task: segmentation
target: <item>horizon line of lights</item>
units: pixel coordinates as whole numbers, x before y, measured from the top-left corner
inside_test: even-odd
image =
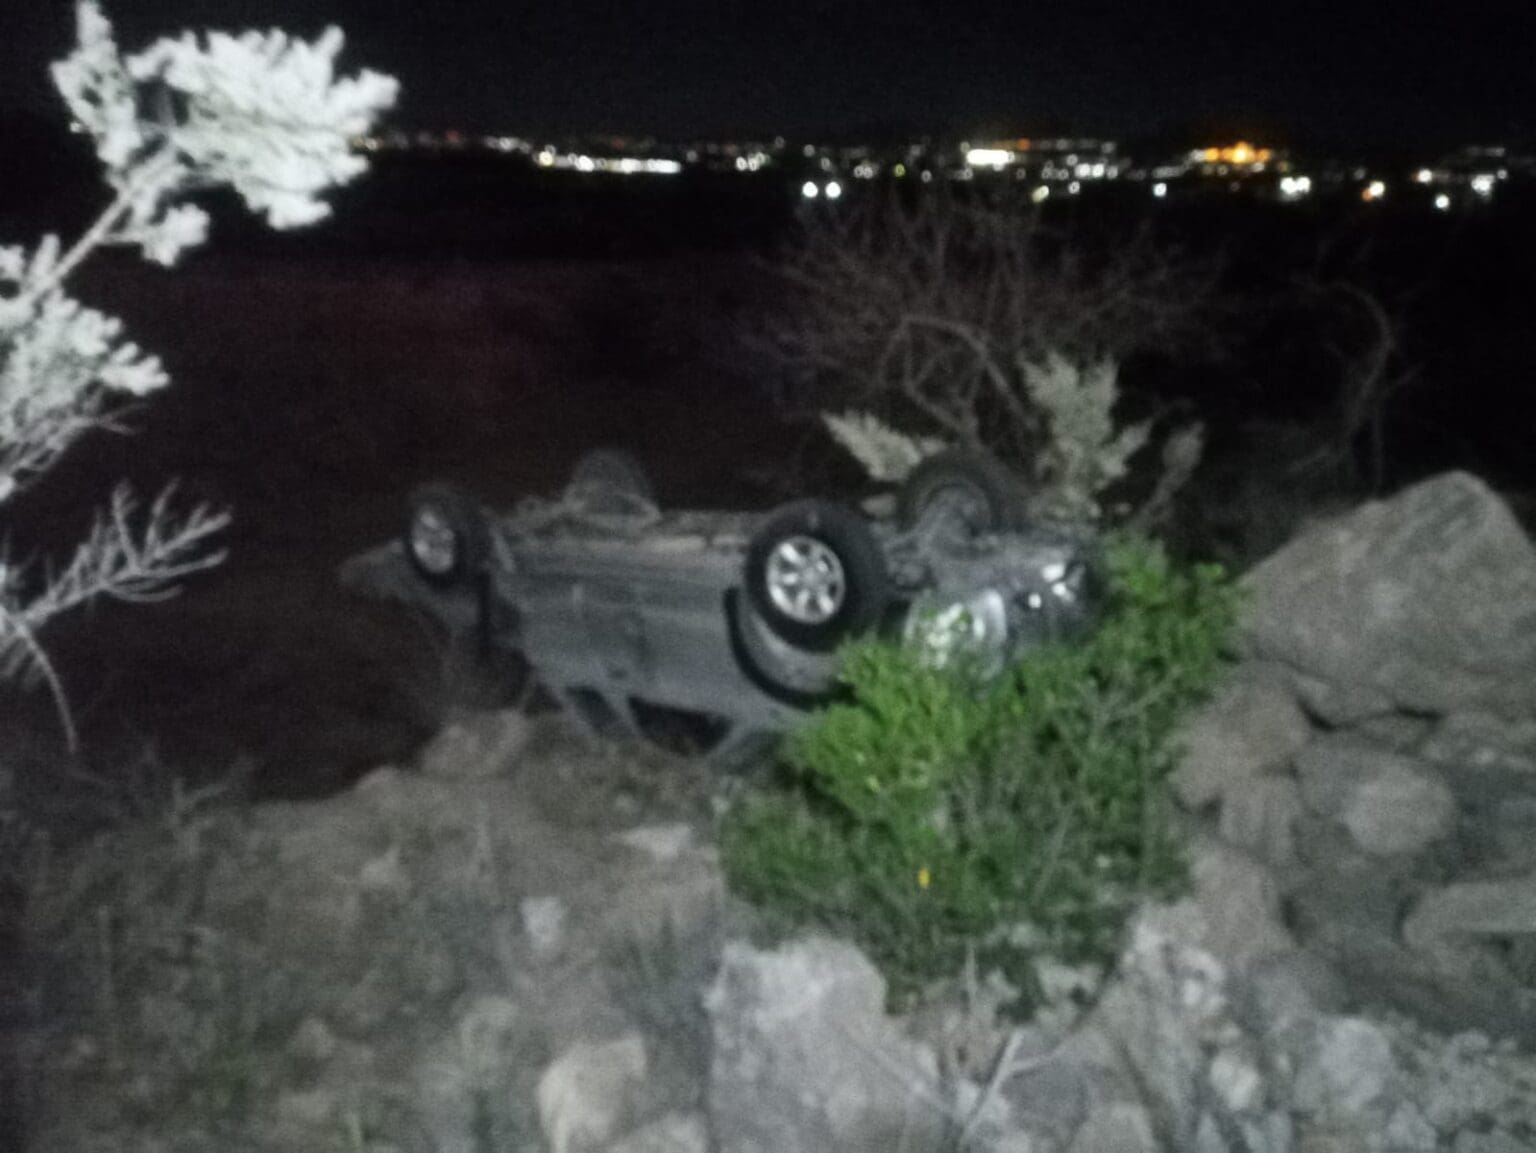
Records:
[[[1254,175],[1265,171],[1269,161],[1278,156],[1276,189],[1282,202],[1293,203],[1314,193],[1314,178],[1292,172],[1284,154],[1242,142],[1223,148],[1191,150],[1183,164],[1163,165],[1141,171],[1070,154],[1056,161],[1046,160],[1034,175],[1024,162],[1044,152],[1038,141],[1032,150],[1021,141],[1002,146],[964,147],[962,168],[932,170],[925,167],[915,173],[925,185],[937,177],[965,181],[988,171],[1000,174],[1011,169],[1013,180],[1038,180],[1029,197],[1038,205],[1051,195],[1050,183],[1071,198],[1082,193],[1085,181],[1127,179],[1147,182],[1153,199],[1166,200],[1174,191],[1171,181],[1192,175],[1191,166],[1203,167],[1208,177],[1215,166],[1224,175],[1230,163]],[[541,169],[624,175],[679,175],[700,158],[697,150],[690,150],[685,161],[673,158],[596,156],[544,146],[536,152],[526,139],[510,136],[461,137],[454,143],[477,144],[497,151],[524,153]],[[1468,172],[1423,166],[1406,175],[1408,183],[1437,188],[1431,202],[1435,210],[1446,213],[1467,197],[1453,195],[1456,185],[1470,191],[1472,201],[1490,202],[1498,185],[1511,177],[1509,168]],[[837,201],[845,195],[848,182],[872,180],[885,170],[898,179],[909,176],[908,164],[897,161],[888,168],[867,158],[867,154],[846,176],[826,156],[819,157],[820,174],[800,185],[802,199]],[[733,156],[731,167],[743,174],[777,166],[777,160],[759,147]],[[1387,181],[1366,178],[1367,169],[1357,166],[1351,174],[1364,185],[1357,194],[1364,203],[1377,203],[1387,198]],[[367,151],[405,144],[409,138],[403,135],[355,137],[352,147]],[[1111,154],[1110,146],[1098,144],[1100,158]],[[806,145],[811,156],[821,151]],[[1093,142],[1060,142],[1084,146]],[[417,134],[418,145],[426,134]]]
[[[544,149],[536,155],[536,162],[540,168],[559,170],[572,170],[584,173],[675,175],[683,171],[682,162],[673,159],[625,157],[621,158],[599,157],[574,153],[557,153],[550,149]]]

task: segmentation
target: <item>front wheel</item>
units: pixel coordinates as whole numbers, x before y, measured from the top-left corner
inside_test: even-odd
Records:
[[[850,638],[879,626],[892,595],[885,555],[867,522],[853,510],[820,499],[790,503],[771,513],[753,537],[747,552],[744,583],[750,605],[773,635],[794,646],[814,652],[829,652]]]

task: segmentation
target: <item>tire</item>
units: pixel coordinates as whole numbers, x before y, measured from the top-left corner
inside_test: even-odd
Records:
[[[484,516],[477,502],[462,489],[447,483],[431,483],[413,490],[408,502],[409,512],[402,536],[405,553],[414,570],[430,583],[442,587],[469,582],[483,571],[490,551],[489,531]]]
[[[627,512],[656,505],[654,490],[648,475],[639,460],[631,453],[623,449],[601,448],[586,453],[577,462],[565,491],[566,499],[596,511],[612,511]]]
[[[771,513],[752,538],[747,551],[743,580],[749,604],[769,631],[783,641],[811,652],[829,652],[853,636],[875,629],[881,622],[892,594],[884,552],[866,521],[855,511],[828,501],[806,500],[785,505]]]
[[[905,529],[911,529],[936,512],[942,503],[952,502],[966,529],[973,535],[1022,528],[1025,524],[1025,489],[1020,479],[993,456],[973,450],[953,449],[931,456],[918,465],[902,485],[897,498],[898,523]]]
[[[835,656],[798,649],[769,632],[763,620],[737,589],[726,593],[725,612],[732,653],[739,667],[750,682],[771,699],[797,709],[806,710],[849,698],[849,688],[838,678],[839,666]]]

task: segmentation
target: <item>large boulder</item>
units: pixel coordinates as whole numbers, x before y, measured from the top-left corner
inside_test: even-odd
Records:
[[[767,952],[734,940],[725,946],[717,979],[705,997],[714,1043],[707,1091],[709,1110],[721,1153],[818,1153],[833,1149],[855,1153],[883,1153],[898,1148],[935,1150],[942,1131],[942,1115],[915,1089],[937,1085],[937,1061],[932,1051],[903,1037],[884,1012],[885,984],[877,970],[856,948],[838,941],[814,938]]]
[[[1174,738],[1180,750],[1179,763],[1169,779],[1173,792],[1186,809],[1199,809],[1245,787],[1247,783],[1264,774],[1283,770],[1296,752],[1305,745],[1312,735],[1312,727],[1280,675],[1245,669],[1230,676],[1209,702],[1191,715]]]
[[[1254,568],[1242,581],[1250,595],[1240,626],[1244,653],[1278,661],[1322,682],[1375,692],[1405,710],[1440,714],[1461,710],[1483,710],[1514,717],[1536,715],[1536,550],[1509,509],[1484,483],[1466,473],[1454,472],[1412,486],[1390,500],[1369,502],[1347,516],[1309,530]]]

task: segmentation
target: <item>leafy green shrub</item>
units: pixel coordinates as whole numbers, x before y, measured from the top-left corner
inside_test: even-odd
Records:
[[[1174,724],[1211,686],[1236,606],[1235,588],[1214,565],[1178,571],[1157,544],[1122,536],[1106,544],[1109,603],[1101,626],[1087,640],[1035,650],[990,683],[957,668],[928,668],[915,652],[888,641],[862,642],[846,651],[844,669],[853,700],[830,707],[790,738],[783,786],[747,796],[726,816],[721,841],[732,888],[784,922],[817,925],[853,939],[882,966],[898,1003],[933,978],[955,974],[973,949],[978,961],[1002,968],[1031,1001],[1038,994],[1032,961],[1041,955],[1073,964],[1105,962],[1114,955],[1125,916],[1140,897],[1176,895],[1185,879],[1184,859],[1165,819],[1161,782],[1174,763]]]

